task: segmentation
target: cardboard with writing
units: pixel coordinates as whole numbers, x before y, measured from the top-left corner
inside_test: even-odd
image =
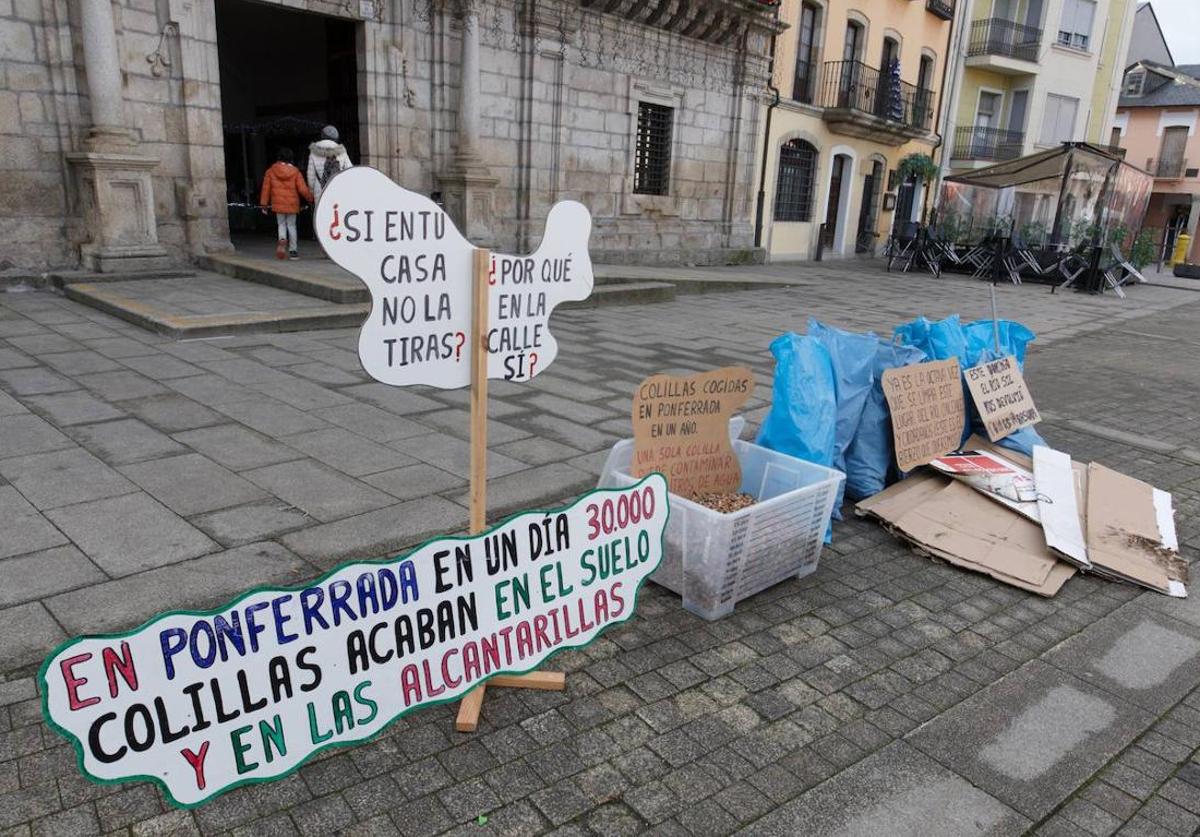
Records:
[[[883,371],[881,383],[891,416],[897,465],[901,471],[908,471],[937,457],[959,448],[965,421],[964,405],[959,365],[956,358],[915,364]]]
[[[591,492],[563,509],[523,513],[475,536],[437,538],[398,558],[347,563],[302,588],[253,590],[215,611],[166,613],[125,634],[73,638],[48,656],[39,673],[44,716],[76,749],[81,770],[96,782],[154,780],[175,804],[189,808],[237,785],[273,780],[291,773],[324,748],[366,740],[411,709],[458,699],[489,678],[531,671],[557,651],[584,646],[608,627],[631,618],[641,584],[660,565],[669,503],[663,476],[653,474],[632,487]]]
[[[690,376],[655,375],[643,380],[635,393],[632,405],[634,440],[632,476],[640,477],[653,472],[661,472],[667,477],[670,490],[677,495],[690,498],[700,494],[736,492],[741,486],[741,467],[730,441],[729,422],[732,414],[748,400],[754,389],[754,374],[746,367],[726,367]]]
[[[997,360],[985,362],[965,370],[966,382],[990,440],[994,442],[1011,434],[1022,428],[1038,423],[1041,419],[1026,385],[1015,357],[1007,356]]]

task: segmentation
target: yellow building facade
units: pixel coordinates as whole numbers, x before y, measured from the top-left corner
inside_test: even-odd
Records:
[[[956,173],[1011,159],[1075,140],[1109,145],[1136,3],[1132,0],[965,0],[969,5],[963,26],[955,33],[953,53],[957,60],[948,85],[948,115],[946,121],[947,169]]]
[[[779,15],[788,28],[776,38],[772,83],[778,93],[760,151],[759,242],[772,261],[836,258],[879,252],[896,216],[902,220],[919,219],[924,203],[924,183],[896,176],[898,162],[912,152],[938,157],[942,85],[948,54],[956,0],[782,0]]]

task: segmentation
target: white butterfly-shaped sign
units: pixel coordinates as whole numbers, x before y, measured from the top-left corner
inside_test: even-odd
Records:
[[[426,196],[406,190],[374,168],[358,166],[339,173],[323,191],[313,217],[318,238],[329,258],[367,284],[373,307],[359,334],[359,356],[364,369],[375,379],[390,385],[424,384],[447,389],[469,386],[473,245],[461,235],[445,211]],[[489,277],[488,378],[526,381],[553,363],[558,348],[547,321],[558,303],[586,298],[593,288],[593,273],[587,247],[592,222],[588,209],[578,202],[564,200],[550,209],[540,247],[531,256],[492,255]]]

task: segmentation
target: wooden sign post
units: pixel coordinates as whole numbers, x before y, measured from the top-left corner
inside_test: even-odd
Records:
[[[489,276],[491,272],[491,253],[486,249],[479,248],[474,251],[472,273],[472,321],[470,347],[471,379],[470,412],[470,487],[469,530],[472,535],[484,530],[486,523],[488,358]],[[565,675],[560,672],[533,671],[525,674],[498,676],[468,692],[459,705],[455,727],[458,732],[476,732],[487,686],[557,690],[565,690]]]
[[[375,169],[360,165],[338,175],[323,193],[313,218],[317,235],[328,257],[363,280],[372,297],[372,309],[359,334],[359,356],[365,371],[377,380],[393,386],[428,385],[446,389],[470,386],[470,533],[483,531],[486,521],[487,378],[526,382],[545,370],[557,356],[557,342],[550,330],[549,317],[559,303],[584,299],[592,292],[594,277],[587,246],[591,227],[590,212],[577,201],[561,201],[550,209],[541,243],[536,252],[525,256],[499,254],[476,248],[459,232],[446,212],[424,195],[406,190]],[[533,672],[519,677],[499,676],[490,684],[548,689],[563,689],[563,675]],[[484,691],[481,685],[463,699],[456,728],[465,731],[475,730]]]

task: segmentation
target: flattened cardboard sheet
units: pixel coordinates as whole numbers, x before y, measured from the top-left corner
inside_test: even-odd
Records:
[[[1075,572],[1075,568],[1058,560],[1047,548],[1038,525],[998,504],[966,485],[930,471],[922,471],[857,504],[856,512],[877,518],[893,534],[912,543],[917,550],[966,569],[986,574],[1002,582],[1045,596],[1053,596]]]
[[[1177,545],[1170,505],[1170,495],[1134,478],[1092,462],[1088,467],[1087,490],[1087,543],[1089,559],[1097,569],[1168,595],[1186,597],[1187,567],[1173,547]]]
[[[1087,555],[1086,543],[1076,490],[1076,480],[1071,458],[1068,454],[1043,446],[1034,447],[1033,465],[1037,492],[1037,505],[1046,543],[1050,550],[1072,564],[1086,569],[1092,567]]]

